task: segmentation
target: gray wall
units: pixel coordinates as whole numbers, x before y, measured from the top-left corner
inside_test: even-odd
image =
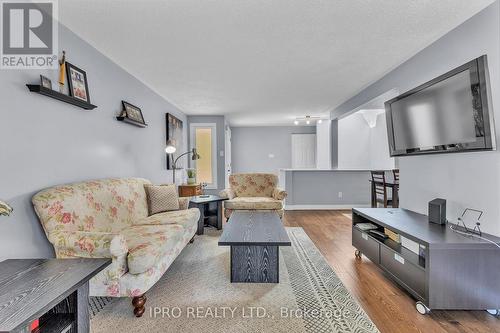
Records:
[[[189,124],[198,123],[216,123],[217,147],[217,179],[218,185],[216,190],[207,190],[204,192],[211,194],[218,194],[220,190],[225,188],[225,116],[187,116],[188,124],[188,139],[189,137]],[[189,142],[190,147],[193,146]]]
[[[232,169],[233,173],[259,172],[269,172],[278,174],[280,168],[291,168],[291,134],[316,133],[316,126],[280,126],[278,127],[232,127]],[[270,153],[274,155],[274,159],[269,157]]]
[[[288,194],[286,202],[286,210],[300,209],[332,209],[337,208],[370,207],[370,186],[368,181],[370,177],[369,171],[324,170],[287,170],[280,173],[281,184],[286,190]]]
[[[400,183],[400,202],[402,207],[427,214],[427,202],[437,197],[447,198],[448,218],[454,221],[465,207],[469,207],[484,210],[481,229],[486,232],[500,236],[500,151],[454,154],[443,154],[428,156],[416,156],[400,158],[398,162],[401,174]],[[353,109],[394,88],[402,92],[409,90],[483,54],[488,56],[493,109],[496,114],[497,142],[499,142],[500,126],[500,117],[498,113],[500,94],[500,49],[500,8],[498,1],[447,34],[375,83],[365,89],[332,112],[332,117],[336,117]]]
[[[165,169],[165,113],[170,112],[185,121],[186,117],[177,109],[139,81],[64,27],[59,28],[59,48],[67,51],[68,61],[87,71],[91,101],[99,107],[92,111],[83,110],[56,100],[28,92],[25,83],[38,83],[40,73],[52,79],[53,85],[57,90],[57,71],[19,70],[2,70],[0,74],[0,114],[2,119],[0,134],[0,198],[12,204],[15,212],[9,217],[0,217],[0,258],[53,257],[53,251],[35,215],[30,201],[33,194],[41,189],[58,184],[98,178],[139,176],[147,178],[157,183],[170,182],[172,176]],[[119,122],[115,118],[121,109],[121,99],[141,107],[149,127],[145,129]]]

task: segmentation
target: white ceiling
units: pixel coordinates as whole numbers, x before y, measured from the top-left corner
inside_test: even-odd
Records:
[[[328,115],[329,111],[494,1],[491,0],[251,0],[65,0],[59,2],[60,20],[77,34],[161,95],[189,115],[217,114],[226,116],[232,126],[242,126],[291,124],[294,116],[313,115]]]

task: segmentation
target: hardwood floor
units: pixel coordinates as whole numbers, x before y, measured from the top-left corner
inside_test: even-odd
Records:
[[[458,332],[500,332],[500,319],[493,317],[485,311],[433,311],[430,315],[422,316],[415,310],[415,300],[403,290],[384,276],[383,272],[364,256],[361,260],[355,258],[354,253],[355,249],[351,246],[351,228],[350,211],[286,211],[284,221],[286,226],[302,227],[313,241],[351,293],[358,301],[382,333],[398,333],[421,332],[425,333]]]

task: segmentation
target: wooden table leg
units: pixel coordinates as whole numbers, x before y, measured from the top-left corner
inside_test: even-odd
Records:
[[[279,283],[279,246],[258,246],[252,245],[250,246],[244,245],[242,246],[231,246],[231,262],[230,266],[231,274],[231,283],[239,282],[244,283]]]
[[[203,235],[204,233],[204,219],[205,221],[204,214],[205,208],[203,204],[197,204],[191,203],[189,207],[198,208],[200,212],[200,217],[198,221],[197,235]]]
[[[217,229],[220,230],[222,229],[222,201],[218,201],[217,204]]]
[[[88,333],[90,329],[89,306],[89,281],[75,291],[76,295],[76,300],[74,312],[76,317],[77,327],[77,333]]]

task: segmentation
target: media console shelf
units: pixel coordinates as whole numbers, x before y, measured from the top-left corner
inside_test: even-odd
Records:
[[[459,234],[450,229],[448,225],[429,224],[427,216],[399,208],[357,208],[352,210],[352,244],[357,249],[356,255],[360,257],[362,253],[382,269],[393,280],[417,299],[417,310],[424,315],[432,309],[439,310],[481,310],[494,309],[497,313],[500,308],[500,289],[498,285],[500,274],[500,249],[492,244],[476,238],[470,238]],[[355,226],[359,223],[373,223],[384,233],[384,227],[426,248],[422,256],[407,249],[400,244],[390,239],[382,240],[377,239]],[[500,238],[489,235],[484,236],[496,242],[500,242]]]

